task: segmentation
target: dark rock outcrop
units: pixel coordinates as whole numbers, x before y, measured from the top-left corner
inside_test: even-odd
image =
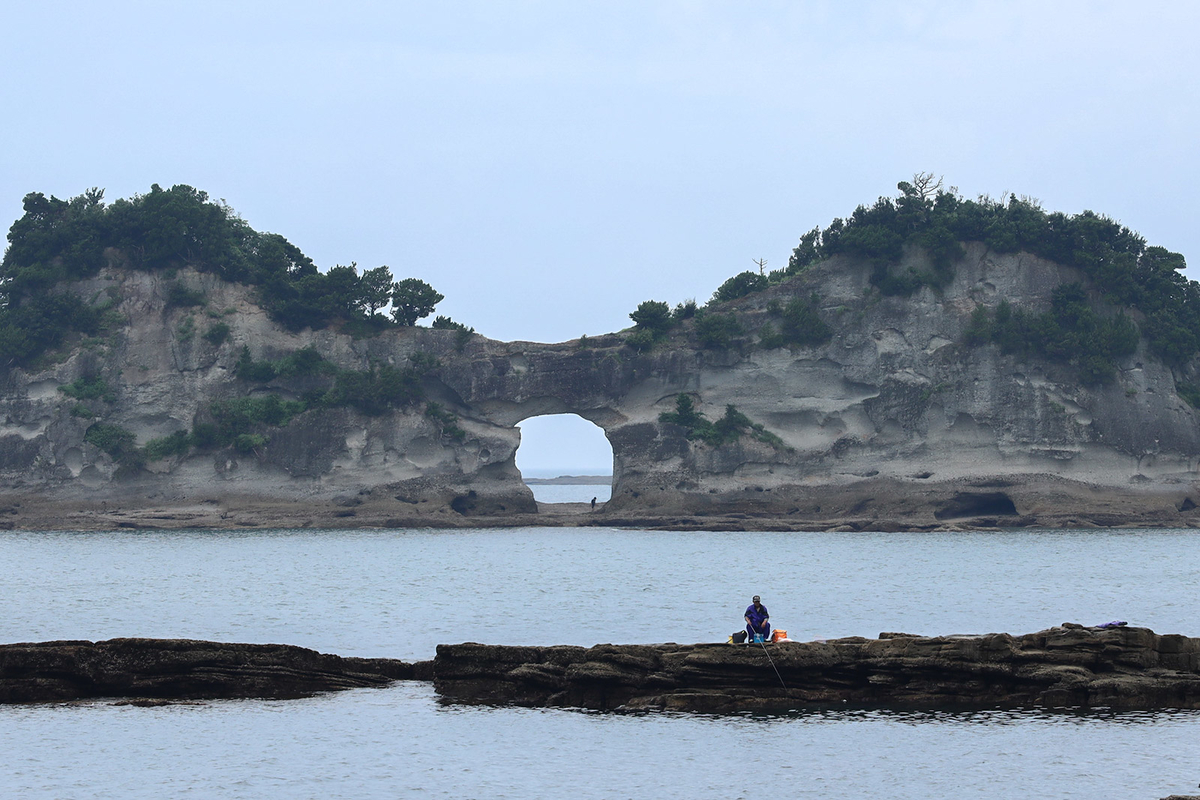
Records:
[[[121,638],[104,641],[65,641],[0,645],[0,703],[48,702],[103,697],[127,697],[169,699],[263,698],[295,698],[326,691],[385,685],[395,680],[414,678],[414,665],[391,659],[345,658],[291,645],[226,643],[194,640]]]
[[[603,710],[657,709],[719,713],[855,706],[918,709],[1004,707],[1107,707],[1127,709],[1200,708],[1200,639],[1130,627],[1103,630],[1066,625],[1031,634],[927,637],[883,633],[877,641],[857,637],[810,643],[784,642],[761,647],[719,644],[599,645],[592,647],[512,647],[477,644],[439,645],[434,663],[435,688],[441,697],[454,702],[574,707]]]

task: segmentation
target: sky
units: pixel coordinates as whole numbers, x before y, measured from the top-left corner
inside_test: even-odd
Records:
[[[722,281],[766,258],[768,270],[783,266],[801,234],[887,194],[919,170],[935,173],[968,197],[1012,192],[1037,198],[1047,210],[1102,212],[1200,265],[1200,232],[1192,218],[1200,161],[1197,147],[1200,4],[1181,2],[867,2],[620,0],[434,2],[209,1],[202,3],[65,0],[53,3],[3,3],[0,18],[0,220],[16,220],[28,191],[71,197],[98,185],[110,200],[184,182],[226,201],[256,229],[283,234],[323,267],[353,263],[426,280],[447,297],[436,310],[500,340],[560,341],[624,328],[641,300],[705,301]],[[553,433],[545,458],[575,469],[587,449]]]

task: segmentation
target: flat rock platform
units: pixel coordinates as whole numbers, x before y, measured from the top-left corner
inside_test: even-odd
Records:
[[[412,664],[390,659],[345,658],[291,645],[227,643],[177,639],[120,638],[103,641],[59,641],[0,645],[0,703],[50,702],[109,697],[161,700],[236,698],[295,698],[325,691],[385,685],[396,679],[411,679],[422,670]]]
[[[927,637],[889,632],[874,640],[856,637],[817,642],[782,642],[768,645],[682,644],[518,647],[469,643],[438,646],[433,671],[437,693],[448,702],[570,707],[600,710],[668,710],[720,713],[842,707],[882,707],[902,709],[960,709],[1006,707],[1155,709],[1168,708],[1200,709],[1200,639],[1177,635],[1159,635],[1147,628],[1127,627],[1099,629],[1069,624],[1018,637],[1008,634]]]

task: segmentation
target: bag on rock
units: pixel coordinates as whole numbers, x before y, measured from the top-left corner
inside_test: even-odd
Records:
[[[732,634],[731,639],[732,643],[739,644],[744,644],[747,638],[747,632],[743,630],[744,631],[739,631]]]

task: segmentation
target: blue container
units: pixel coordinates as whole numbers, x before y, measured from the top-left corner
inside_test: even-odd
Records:
[[[760,644],[764,643],[763,634],[754,634],[753,643],[760,643]]]

